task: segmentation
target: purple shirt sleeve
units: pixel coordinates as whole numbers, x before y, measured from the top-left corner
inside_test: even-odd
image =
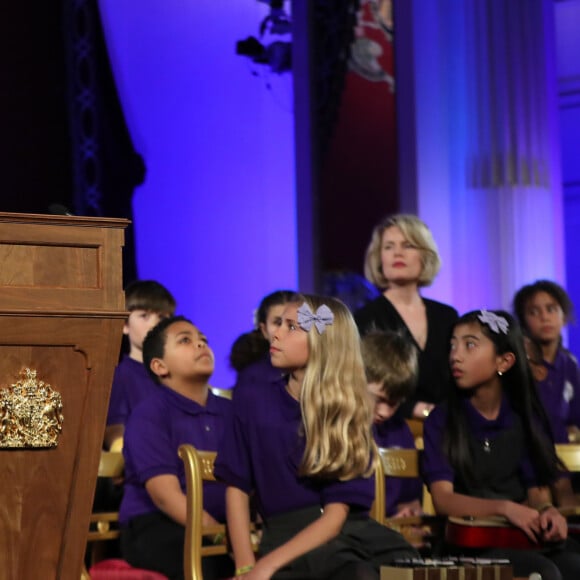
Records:
[[[568,371],[567,375],[571,388],[571,393],[570,406],[567,424],[580,428],[580,370],[576,358],[570,353],[568,353]]]
[[[573,425],[580,426],[580,374],[576,360],[572,354],[562,347],[557,353],[553,363],[543,362],[548,373],[544,380],[537,383],[540,398],[550,421],[554,437],[556,443],[568,443],[568,426]]]
[[[107,419],[107,425],[120,424],[125,425],[132,411],[140,402],[158,391],[158,386],[149,375],[143,364],[125,355],[115,370],[111,391]]]
[[[165,418],[156,413],[139,413],[130,421],[125,432],[124,448],[127,455],[127,460],[134,467],[134,471],[137,481],[141,484],[145,484],[147,480],[157,475],[168,474],[179,476],[179,460],[176,456],[177,450],[171,440],[170,432],[167,427]]]
[[[234,408],[233,419],[225,428],[214,467],[214,474],[216,478],[230,486],[238,488],[247,494],[251,493],[254,487],[250,453],[250,447],[247,440],[247,434],[243,418],[239,411],[241,397],[238,392]]]
[[[347,481],[338,481],[329,483],[322,489],[321,496],[321,502],[323,506],[332,503],[343,503],[362,510],[368,511],[373,504],[375,492],[375,483],[374,476],[367,478],[361,477]]]
[[[446,409],[442,406],[437,406],[430,414],[425,421],[423,434],[424,442],[424,452],[422,455],[422,469],[425,482],[429,485],[437,481],[448,481],[453,483],[455,478],[454,471],[448,461],[444,453],[442,444],[443,432],[446,420]]]

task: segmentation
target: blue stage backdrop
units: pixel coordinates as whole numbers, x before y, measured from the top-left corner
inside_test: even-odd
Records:
[[[229,0],[225,3],[212,0],[100,0],[99,4],[113,71],[135,148],[142,154],[146,165],[145,183],[135,192],[134,207],[138,277],[159,280],[175,294],[179,312],[189,317],[207,334],[216,355],[216,370],[211,383],[222,388],[231,386],[234,377],[227,364],[230,345],[239,334],[251,328],[253,311],[263,295],[279,287],[297,287],[297,274],[294,147],[291,74],[273,74],[266,65],[257,65],[235,54],[236,41],[258,33],[259,24],[267,14],[267,5],[246,0]]]

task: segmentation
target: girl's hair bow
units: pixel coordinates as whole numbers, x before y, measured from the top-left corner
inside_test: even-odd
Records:
[[[326,325],[332,325],[334,320],[334,314],[326,304],[321,305],[314,314],[309,306],[305,301],[297,310],[297,321],[299,326],[304,330],[308,332],[314,323],[320,335],[323,333]]]
[[[485,310],[481,310],[481,314],[477,317],[482,323],[487,325],[494,333],[499,334],[500,332],[507,335],[509,328],[509,324],[507,320],[503,317],[499,316],[492,312]]]

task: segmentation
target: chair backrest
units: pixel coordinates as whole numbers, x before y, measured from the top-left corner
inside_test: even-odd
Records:
[[[122,452],[120,451],[101,451],[98,472],[98,477],[107,477],[114,478],[122,476],[124,468],[124,458]]]
[[[120,531],[118,527],[118,511],[110,512],[95,512],[91,514],[90,521],[90,527],[87,538],[87,542],[97,542],[107,540],[113,540],[120,537]],[[101,453],[98,470],[98,476],[106,478],[117,478],[123,476],[124,464],[124,460],[122,452],[101,451]]]
[[[556,444],[556,453],[570,472],[580,472],[580,444]]]
[[[90,558],[90,565],[92,566],[101,560],[104,546],[101,542],[118,539],[120,536],[120,530],[118,524],[118,511],[109,511],[107,512],[93,512],[90,517],[89,530],[87,536],[87,541]],[[124,469],[124,460],[121,450],[116,451],[101,451],[98,469],[98,477],[115,479],[122,476]],[[81,576],[83,580],[88,580],[90,577],[83,564],[83,568]]]
[[[112,440],[109,447],[109,451],[114,452],[122,452],[124,440],[123,435],[121,435]]]
[[[226,544],[203,546],[203,536],[222,534],[225,538],[226,529],[224,525],[210,526],[203,526],[202,520],[203,510],[203,481],[215,481],[213,468],[217,452],[196,450],[194,446],[188,444],[184,444],[179,447],[178,453],[184,463],[187,489],[187,520],[184,549],[184,580],[203,580],[201,560],[203,556],[215,555],[228,553],[228,548]]]
[[[386,448],[379,447],[378,451],[380,459],[375,476],[375,500],[370,515],[380,523],[384,524],[388,521],[385,514],[386,508],[386,500],[385,477],[392,477],[415,478],[420,477],[420,455],[423,451],[416,449]],[[435,515],[435,512],[431,496],[426,486],[423,484],[423,491],[422,504],[423,512],[427,515]]]
[[[415,447],[421,451],[424,447],[423,431],[424,429],[424,420],[416,418],[407,418],[406,423],[410,430],[413,436],[415,443]]]
[[[419,476],[419,454],[416,449],[384,448],[378,447],[379,460],[378,465],[375,475],[375,500],[371,510],[371,517],[383,525],[386,521],[386,500],[385,477],[406,477],[410,478]]]
[[[220,388],[214,387],[209,387],[211,388],[211,392],[215,395],[221,397],[231,400],[233,397],[233,388],[227,389]]]

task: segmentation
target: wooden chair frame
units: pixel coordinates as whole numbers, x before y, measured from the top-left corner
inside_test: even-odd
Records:
[[[370,515],[380,523],[385,524],[391,519],[385,516],[386,506],[386,493],[384,481],[386,477],[420,478],[420,455],[422,451],[416,449],[384,448],[379,447],[378,451],[380,459],[376,474],[375,485],[375,501]],[[425,516],[434,516],[435,512],[430,494],[425,486],[423,486],[423,496],[421,502]],[[397,523],[411,524],[422,523],[424,516],[415,516],[408,518],[397,518]]]
[[[420,515],[397,518],[390,518],[385,515],[386,509],[386,492],[385,477],[396,477],[413,478],[420,477],[420,457],[421,451],[417,449],[385,448],[378,447],[378,452],[380,460],[375,475],[375,501],[371,509],[370,515],[381,524],[401,532],[409,542],[418,545],[422,545],[424,537],[417,533],[417,527],[427,526],[430,530],[429,535],[433,537],[442,533],[441,518],[436,516],[431,497],[425,485],[423,485],[423,495],[421,503],[424,514]]]
[[[118,539],[120,536],[120,530],[118,525],[119,517],[118,512],[93,512],[90,517],[90,527],[87,537],[87,544]],[[98,475],[100,477],[114,478],[122,476],[124,468],[124,459],[120,449],[117,451],[102,451],[99,462]],[[80,575],[83,580],[88,580],[90,577],[84,565]],[[94,548],[91,553],[91,560],[94,560]]]
[[[573,443],[556,444],[556,453],[570,472],[580,472],[580,444]]]
[[[187,521],[184,548],[184,580],[203,580],[202,571],[202,557],[226,554],[230,553],[226,524],[203,526],[203,481],[216,481],[213,470],[217,452],[198,450],[191,444],[182,444],[179,448],[178,453],[184,463],[187,489]],[[258,551],[259,543],[257,524],[251,522],[252,546],[254,551]],[[219,534],[223,534],[224,542],[216,545],[203,545],[203,537],[214,537]]]
[[[90,523],[94,525],[88,534],[87,541],[92,542],[116,539],[120,537],[120,532],[117,525],[115,528],[110,525],[118,522],[118,512],[94,512],[90,518]],[[102,451],[99,463],[98,476],[101,477],[114,478],[122,476],[124,468],[124,459],[121,451]]]
[[[213,536],[220,534],[226,535],[226,526],[222,524],[213,526],[204,526],[202,518],[203,514],[203,481],[214,481],[213,468],[216,456],[216,452],[196,450],[194,446],[185,443],[179,447],[178,453],[184,463],[187,489],[187,520],[184,549],[184,580],[203,580],[201,563],[202,557],[229,553],[227,543],[216,545],[203,545],[203,536]]]
[[[576,443],[563,443],[555,445],[556,453],[568,470],[572,473],[580,473],[580,444]],[[576,494],[576,506],[564,507],[559,508],[561,513],[567,518],[569,518],[569,524],[573,522],[576,528],[579,526],[577,520],[580,515],[580,496]]]
[[[405,421],[411,432],[414,440],[416,449],[423,450],[424,446],[424,440],[423,436],[424,426],[424,420],[422,419],[416,418],[407,418]]]

